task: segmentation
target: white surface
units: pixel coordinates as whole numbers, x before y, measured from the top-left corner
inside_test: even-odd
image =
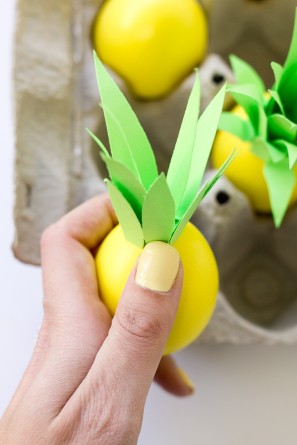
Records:
[[[154,385],[149,396],[139,445],[297,445],[297,347],[278,347],[248,346],[244,347],[195,345],[177,355],[178,361],[191,377],[196,386],[196,393],[192,398],[179,400],[164,393]],[[13,239],[12,207],[13,203],[13,138],[11,98],[10,93],[11,71],[11,43],[13,12],[13,2],[7,2],[2,5],[0,17],[1,66],[0,75],[0,201],[0,281],[1,285],[0,300],[0,414],[4,410],[23,372],[32,351],[34,340],[41,320],[42,296],[40,270],[17,262],[13,257],[10,247]]]

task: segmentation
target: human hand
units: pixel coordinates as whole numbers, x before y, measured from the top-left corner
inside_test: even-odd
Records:
[[[182,270],[177,252],[171,246],[165,245],[166,251],[174,263],[169,280],[174,283],[168,292],[157,292],[149,289],[152,264],[145,263],[146,274],[141,274],[139,268],[132,271],[113,320],[98,296],[98,287],[93,254],[100,243],[117,222],[107,195],[102,195],[89,201],[71,212],[49,228],[42,237],[41,249],[44,289],[44,317],[32,358],[23,378],[9,406],[0,423],[0,445],[59,445],[63,444],[92,445],[136,445],[141,426],[144,406],[148,391],[155,374],[158,382],[167,390],[177,395],[188,395],[194,390],[169,356],[161,358],[176,312],[182,285]],[[168,262],[164,260],[164,273],[168,268]],[[142,285],[137,282],[142,275]],[[144,262],[142,255],[138,264]]]

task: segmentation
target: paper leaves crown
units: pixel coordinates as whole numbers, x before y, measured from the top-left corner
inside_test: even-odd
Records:
[[[101,155],[108,169],[110,179],[106,181],[112,203],[126,239],[140,247],[155,240],[174,243],[181,234],[185,226],[202,200],[213,186],[234,158],[234,151],[211,180],[207,182],[199,189],[204,173],[221,113],[225,94],[225,85],[219,92],[199,119],[200,85],[198,73],[190,95],[166,178],[164,173],[158,174],[155,157],[144,130],[126,99],[95,53],[94,54],[97,78],[109,139],[111,154],[99,139],[88,130],[90,134],[100,147],[102,151]]]
[[[271,66],[274,74],[275,82],[265,95],[266,89],[262,80],[253,68],[247,63],[235,56],[230,57],[231,64],[236,78],[236,85],[231,85],[228,89],[237,103],[243,107],[247,115],[247,121],[232,113],[223,113],[219,125],[219,129],[232,133],[244,141],[251,141],[251,151],[264,161],[264,175],[268,188],[272,212],[276,228],[280,226],[289,205],[291,196],[296,183],[296,178],[293,168],[296,164],[297,158],[297,10],[296,8],[294,28],[290,46],[286,60],[283,66],[277,63],[272,62]]]

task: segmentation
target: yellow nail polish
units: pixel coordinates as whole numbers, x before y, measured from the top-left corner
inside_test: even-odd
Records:
[[[136,282],[143,287],[160,292],[168,292],[173,285],[179,269],[180,258],[176,249],[167,243],[159,241],[155,241],[146,245],[139,259],[135,279]]]

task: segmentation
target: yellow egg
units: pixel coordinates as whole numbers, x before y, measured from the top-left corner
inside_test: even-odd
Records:
[[[172,353],[190,344],[203,330],[207,324],[214,310],[218,288],[218,271],[215,259],[211,249],[203,236],[196,227],[188,223],[180,237],[174,245],[180,255],[184,270],[184,278],[182,294],[176,318],[165,349],[164,354]],[[95,259],[99,280],[100,296],[112,315],[114,314],[121,295],[129,275],[142,250],[127,241],[120,226],[116,226],[105,239],[99,249]]]
[[[207,22],[203,11],[197,0],[106,0],[95,19],[93,31],[94,48],[102,60],[127,81],[135,95],[150,99],[159,97],[167,94],[196,66],[200,63],[205,54],[207,43]]]
[[[264,166],[264,161],[251,152],[251,143],[242,140],[230,133],[223,131],[218,131],[212,148],[211,159],[214,168],[219,168],[234,148],[240,149],[238,155],[226,170],[224,174],[232,183],[248,197],[253,208],[260,213],[271,213],[271,208],[268,189],[263,172]],[[245,112],[241,106],[238,105],[231,111],[243,118],[247,118]],[[297,199],[297,185],[293,192],[290,203],[294,203]],[[295,171],[297,177],[297,168]]]

